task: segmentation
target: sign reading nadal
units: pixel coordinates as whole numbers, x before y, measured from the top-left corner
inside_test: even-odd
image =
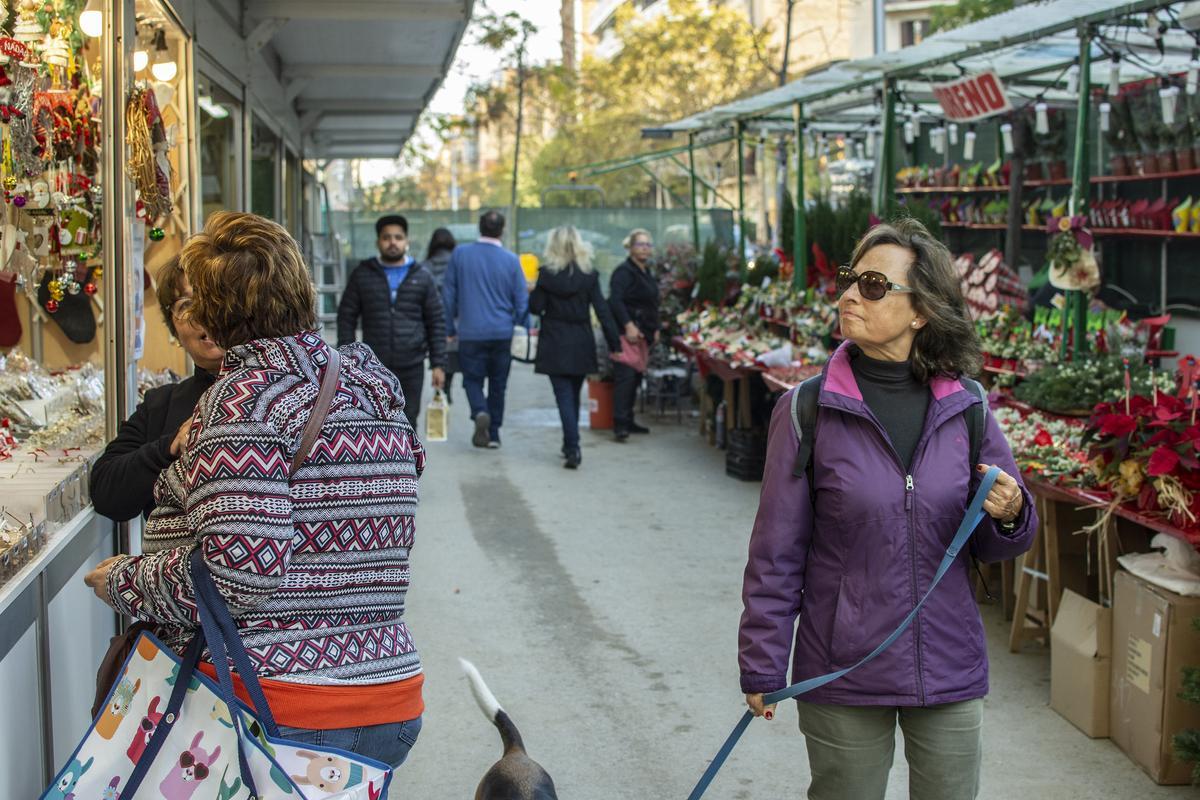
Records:
[[[1000,80],[993,70],[978,74],[964,76],[954,81],[933,85],[932,90],[949,120],[967,122],[977,120],[1011,110],[1011,105]]]

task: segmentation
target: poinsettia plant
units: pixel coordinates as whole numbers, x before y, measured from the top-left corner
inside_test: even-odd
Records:
[[[1024,411],[1008,406],[997,406],[992,412],[1008,441],[1018,465],[1025,474],[1048,481],[1069,485],[1080,484],[1089,468],[1088,451],[1081,444],[1084,428],[1082,421],[1043,414],[1035,410]]]
[[[1182,528],[1195,528],[1200,517],[1200,425],[1196,424],[1196,406],[1173,395],[1158,391],[1154,398],[1139,395],[1115,402],[1097,404],[1089,421],[1083,442],[1088,445],[1093,478],[1096,485],[1113,493],[1115,502],[1134,504],[1140,512],[1165,515],[1171,523]]]

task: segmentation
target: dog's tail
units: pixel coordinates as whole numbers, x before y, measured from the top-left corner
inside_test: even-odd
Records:
[[[496,699],[473,664],[465,659],[459,658],[460,664],[469,681],[473,695],[484,714],[497,728],[501,737],[505,755],[515,751],[524,752],[524,744],[518,729]]]

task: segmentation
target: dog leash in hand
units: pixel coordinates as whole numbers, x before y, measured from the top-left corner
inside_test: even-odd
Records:
[[[995,467],[990,467],[981,482],[966,511],[963,519],[951,543],[948,547],[929,589],[893,632],[869,654],[851,666],[825,675],[805,680],[780,690],[764,695],[763,702],[765,706],[803,694],[840,678],[872,660],[891,646],[906,630],[956,559],[962,548],[985,515],[982,505],[1001,471]],[[753,718],[752,712],[746,711],[715,756],[687,800],[698,800],[705,792],[750,723]]]

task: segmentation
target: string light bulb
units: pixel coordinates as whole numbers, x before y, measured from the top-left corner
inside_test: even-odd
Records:
[[[1045,135],[1049,133],[1048,104],[1044,102],[1039,102],[1035,104],[1036,120],[1036,124],[1035,128],[1037,133],[1041,135]]]
[[[99,38],[103,32],[103,12],[100,0],[88,0],[84,10],[80,14],[78,21],[80,31],[89,38]]]
[[[1099,127],[1101,132],[1105,133],[1109,132],[1111,124],[1111,117],[1112,105],[1108,102],[1104,102],[1099,105]]]
[[[149,53],[144,49],[138,49],[133,52],[132,58],[133,68],[135,72],[140,72],[146,69],[149,63]]]
[[[1067,82],[1067,93],[1072,95],[1077,94],[1079,86],[1079,80],[1080,70],[1078,64],[1074,64],[1069,67],[1066,74]]]
[[[163,82],[170,82],[176,77],[178,69],[176,63],[171,57],[166,41],[165,30],[161,28],[155,33],[154,42],[155,59],[151,67],[151,72],[156,80]]]
[[[1195,95],[1200,87],[1200,60],[1193,58],[1189,63],[1186,81],[1186,91],[1187,95],[1191,96]]]
[[[903,125],[903,134],[906,145],[911,145],[915,142],[916,134],[914,121],[911,119],[907,119]]]
[[[866,158],[870,159],[874,159],[875,155],[875,136],[873,132],[868,132],[864,145],[864,150]]]
[[[1000,127],[1003,145],[1003,149],[1006,154],[1014,154],[1013,127],[1011,123],[1003,123]]]
[[[1179,87],[1172,85],[1160,88],[1159,92],[1163,125],[1170,126],[1175,123],[1176,116],[1177,98],[1179,94]]]
[[[947,132],[949,144],[951,146],[957,146],[959,139],[959,127],[957,123],[950,123],[947,127]]]
[[[1120,92],[1120,55],[1114,52],[1110,64],[1108,94],[1110,97],[1114,97]]]
[[[967,130],[964,136],[963,159],[969,161],[974,159],[975,144],[977,135],[974,129],[972,128]]]

